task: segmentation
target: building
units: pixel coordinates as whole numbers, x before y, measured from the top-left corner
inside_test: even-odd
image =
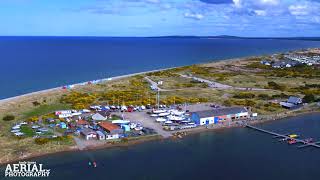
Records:
[[[105,139],[107,140],[118,139],[120,138],[119,134],[107,134]]]
[[[92,119],[98,121],[102,121],[106,120],[110,117],[111,113],[108,111],[101,111],[97,113],[92,116]]]
[[[89,124],[90,123],[85,120],[79,119],[76,123],[77,126],[80,127],[87,127]]]
[[[59,125],[60,128],[65,129],[67,128],[67,126],[65,122],[60,122]]]
[[[296,109],[302,107],[302,99],[298,97],[292,96],[290,96],[287,101],[283,102],[280,102],[280,105],[285,108],[288,109],[292,109],[290,110]]]
[[[106,135],[100,131],[96,131],[97,135],[97,137],[99,140],[103,140],[106,139]]]
[[[123,129],[117,125],[109,122],[102,122],[98,124],[100,127],[108,133],[111,134],[121,134],[123,133]]]
[[[97,133],[94,131],[88,128],[83,128],[80,132],[81,135],[84,136],[85,139],[88,140],[97,138]]]
[[[216,124],[220,122],[221,121],[234,121],[248,118],[249,116],[249,112],[243,107],[232,107],[230,108],[223,108],[210,110],[195,112],[194,111],[191,115],[191,119],[198,125],[203,125]]]

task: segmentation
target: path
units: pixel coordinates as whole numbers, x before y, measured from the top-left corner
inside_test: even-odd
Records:
[[[208,84],[208,85],[210,88],[221,89],[228,89],[245,90],[262,91],[270,90],[271,89],[254,88],[235,87],[228,85],[224,84],[209,80],[193,76],[184,75],[182,74],[178,74],[182,77],[192,79],[196,81],[202,82]]]
[[[157,91],[171,91],[173,90],[164,89],[160,88],[157,83],[150,79],[149,77],[145,76],[144,79],[151,85],[151,89]]]

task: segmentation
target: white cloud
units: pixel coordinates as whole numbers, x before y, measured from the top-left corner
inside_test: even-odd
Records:
[[[199,13],[184,13],[184,17],[188,18],[197,19],[195,20],[200,20],[204,18],[204,15],[203,15]]]
[[[259,16],[266,16],[267,14],[268,13],[264,10],[254,10],[255,14]]]
[[[235,6],[235,7],[240,8],[241,6],[241,0],[233,0],[233,2]]]
[[[260,0],[261,5],[262,4],[271,5],[278,5],[279,4],[279,0]]]
[[[309,11],[308,13],[308,6],[306,5],[290,5],[288,8],[291,14],[297,16],[308,15]]]

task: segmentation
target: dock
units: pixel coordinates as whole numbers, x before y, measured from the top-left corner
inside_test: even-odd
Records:
[[[289,140],[294,140],[298,143],[302,143],[303,145],[298,146],[298,148],[302,148],[311,146],[312,147],[320,148],[320,141],[316,142],[305,142],[307,141],[302,139],[296,138],[292,138],[288,136],[290,135],[286,134],[281,134],[267,130],[263,129],[250,125],[246,124],[245,127],[258,131],[268,134],[273,135],[275,139],[276,138],[283,138]]]

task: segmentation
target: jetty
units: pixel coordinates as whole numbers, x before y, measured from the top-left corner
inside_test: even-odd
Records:
[[[309,142],[303,139],[297,138],[293,138],[289,136],[291,135],[286,134],[282,134],[267,130],[250,125],[246,124],[245,127],[258,131],[268,134],[273,135],[275,139],[276,138],[282,138],[286,140],[293,140],[297,142],[298,143],[302,143],[303,145],[298,146],[298,148],[302,148],[310,146],[318,148],[320,148],[320,141],[316,142]]]

